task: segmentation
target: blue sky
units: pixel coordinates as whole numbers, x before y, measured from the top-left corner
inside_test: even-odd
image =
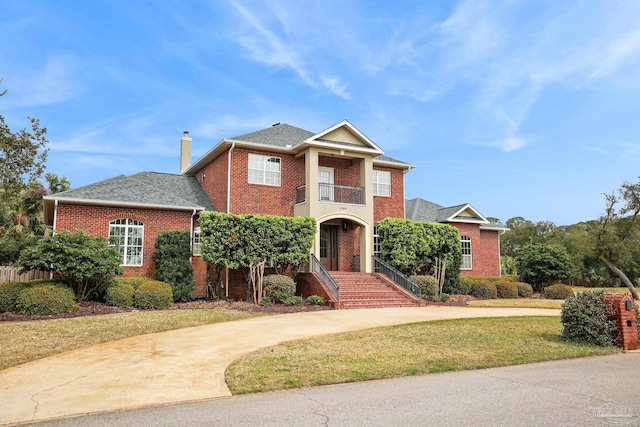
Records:
[[[349,1],[104,1],[25,1],[0,3],[0,77],[9,93],[0,99],[0,112],[14,131],[28,125],[26,115],[38,117],[48,129],[51,150],[47,170],[69,178],[74,188],[114,176],[146,170],[178,173],[179,140],[183,130],[192,132],[194,160],[222,139],[284,122],[316,133],[346,118],[381,147],[387,155],[416,165],[406,176],[406,198],[420,197],[447,206],[468,202],[485,215],[503,220],[519,215],[534,221],[548,220],[560,225],[596,218],[604,209],[603,195],[640,176],[640,1],[403,1],[393,2]]]

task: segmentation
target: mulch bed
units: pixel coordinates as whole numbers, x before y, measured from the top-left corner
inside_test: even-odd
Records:
[[[199,300],[190,302],[173,304],[170,310],[193,309],[227,309],[248,312],[283,313],[290,313],[310,311],[328,310],[332,308],[326,306],[314,306],[306,303],[290,306],[286,306],[282,304],[275,304],[269,307],[264,307],[245,302],[237,302],[215,301]],[[133,308],[124,308],[107,305],[103,303],[93,302],[84,302],[76,312],[57,315],[25,315],[13,312],[0,313],[0,322],[5,321],[23,321],[44,320],[79,317],[128,312],[136,312],[141,310]]]

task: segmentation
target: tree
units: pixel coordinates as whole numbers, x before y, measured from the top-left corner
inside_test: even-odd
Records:
[[[116,249],[107,245],[104,239],[90,236],[82,232],[69,233],[64,231],[52,236],[44,237],[32,246],[25,248],[20,255],[17,263],[21,268],[22,272],[33,270],[49,271],[56,273],[75,291],[78,302],[83,302],[90,293],[111,280],[113,276],[121,274],[122,270],[120,263],[122,258]]]
[[[506,256],[511,256],[515,257],[520,249],[527,244],[534,244],[545,243],[548,236],[555,228],[555,223],[547,221],[542,221],[535,223],[522,217],[513,217],[506,221],[506,226],[510,229],[502,235],[500,244],[501,248],[501,255]]]
[[[193,267],[190,261],[191,255],[191,246],[190,233],[187,231],[162,231],[157,234],[154,248],[153,259],[156,271],[156,278],[161,281],[170,284],[172,288],[173,298],[174,302],[185,302],[190,300],[193,292],[194,285],[193,276],[194,278]]]
[[[308,262],[308,258],[315,234],[315,219],[306,217],[299,218],[253,215],[236,215],[217,212],[202,213],[199,219],[202,234],[201,251],[204,260],[214,264],[218,273],[225,267],[231,269],[242,268],[255,303],[259,304],[263,295],[262,279],[266,262],[271,261],[277,264],[278,272],[295,275],[300,267]]]
[[[520,249],[516,258],[518,275],[521,280],[531,284],[538,292],[542,291],[544,286],[558,280],[567,279],[571,276],[573,266],[567,251],[563,246],[555,244],[529,244]]]
[[[596,249],[598,257],[628,288],[635,299],[639,299],[638,293],[627,273],[620,268],[625,264],[627,272],[640,270],[638,263],[640,252],[640,230],[638,226],[638,215],[640,211],[640,182],[633,184],[625,181],[619,190],[605,196],[606,204],[605,213],[600,217],[596,243]]]
[[[62,192],[67,191],[72,187],[69,181],[66,176],[60,177],[54,173],[45,173],[45,179],[48,185],[48,194],[54,194]]]

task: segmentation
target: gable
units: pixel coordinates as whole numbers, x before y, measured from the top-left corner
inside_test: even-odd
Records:
[[[372,141],[361,132],[354,126],[346,120],[343,121],[321,132],[306,140],[304,144],[324,146],[337,146],[343,149],[347,147],[354,150],[371,153],[375,155],[382,155],[383,151]]]
[[[364,141],[350,130],[341,126],[340,128],[334,130],[323,136],[322,141],[340,142],[360,146],[368,147],[365,141]]]

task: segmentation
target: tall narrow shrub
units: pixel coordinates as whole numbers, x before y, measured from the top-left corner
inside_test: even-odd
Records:
[[[159,281],[171,284],[173,295],[174,302],[182,302],[190,300],[194,289],[194,278],[193,267],[190,260],[191,256],[191,248],[190,233],[185,231],[164,231],[157,234],[154,248],[153,259],[156,270],[156,276]]]

